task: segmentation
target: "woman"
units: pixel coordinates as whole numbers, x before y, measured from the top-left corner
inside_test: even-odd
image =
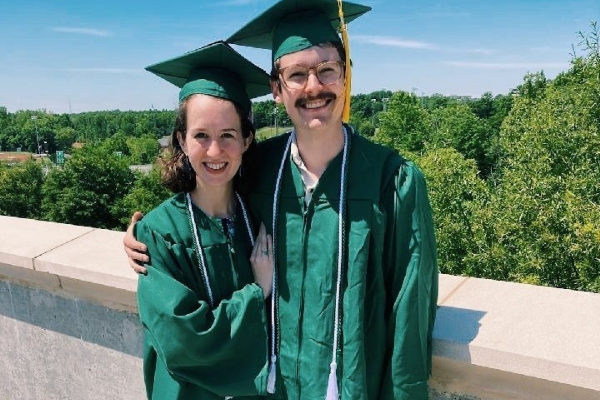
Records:
[[[244,164],[253,147],[254,129],[249,119],[250,98],[269,93],[268,75],[223,43],[217,42],[177,58],[146,68],[180,87],[180,104],[172,139],[172,154],[166,162],[163,177],[164,184],[176,194],[146,215],[135,227],[136,238],[148,246],[147,275],[139,276],[138,291],[139,314],[145,331],[144,374],[148,399],[220,399],[265,394],[268,353],[267,322],[264,299],[270,295],[272,276],[271,242],[262,225],[254,245],[252,228],[244,202],[238,191],[245,178]]]

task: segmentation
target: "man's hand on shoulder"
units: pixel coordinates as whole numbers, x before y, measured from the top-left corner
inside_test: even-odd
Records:
[[[149,258],[147,254],[147,247],[144,243],[137,241],[133,233],[134,227],[137,222],[143,218],[143,214],[137,210],[133,215],[130,223],[126,231],[126,233],[123,239],[124,249],[128,257],[129,264],[132,269],[139,274],[146,274],[147,272],[146,268],[142,266],[145,263],[149,262]]]

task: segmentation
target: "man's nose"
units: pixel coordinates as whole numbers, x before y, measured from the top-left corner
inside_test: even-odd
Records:
[[[316,71],[312,70],[310,72],[309,70],[307,77],[307,81],[305,89],[309,91],[319,89],[321,85],[321,83],[318,78],[317,75]]]

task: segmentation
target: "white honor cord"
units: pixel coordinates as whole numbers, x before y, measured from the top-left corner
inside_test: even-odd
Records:
[[[193,212],[191,196],[189,192],[186,195],[186,200],[188,211],[188,216],[190,221],[199,265],[207,293],[210,307],[214,309],[214,301],[212,291],[209,280],[208,275],[205,258],[203,253]],[[245,205],[238,193],[236,192],[236,196],[239,204],[240,204],[248,233],[252,246],[254,246],[254,240],[252,231],[248,217]]]
[[[334,319],[334,336],[332,360],[327,393],[327,399],[338,399],[338,395],[336,371],[337,369],[337,354],[340,320],[340,308],[341,286],[343,262],[345,239],[345,225],[347,174],[347,163],[348,151],[350,143],[346,128],[343,126],[344,142],[341,171],[340,184],[340,201],[338,223],[338,262],[336,288],[336,298]],[[288,140],[281,162],[276,183],[273,206],[273,256],[276,269],[277,235],[276,231],[278,215],[278,206],[283,172],[290,148],[295,136],[295,131],[292,131]],[[276,309],[276,274],[274,273],[271,304],[271,339],[272,353],[269,379],[273,384],[268,386],[269,393],[274,393],[274,379],[271,375],[271,370],[274,374],[276,359],[275,321]]]
[[[276,308],[277,290],[277,225],[278,202],[281,186],[281,180],[292,142],[295,136],[295,131],[292,131],[286,145],[279,169],[275,189],[272,214],[272,252],[274,267],[271,298],[271,357],[269,369],[267,391],[270,393],[275,393],[276,369],[277,356],[276,329],[276,316],[277,312]]]
[[[338,223],[338,262],[334,322],[334,338],[328,385],[326,396],[326,400],[337,400],[339,397],[337,379],[337,353],[339,333],[340,315],[340,308],[341,286],[343,262],[345,238],[346,193],[347,181],[346,183],[347,165],[347,159],[349,144],[349,139],[345,127],[343,127],[344,139],[340,181],[340,196]]]
[[[247,213],[245,205],[240,195],[236,192],[235,193],[236,197],[241,207],[242,212],[246,226],[249,237],[250,242],[253,248],[255,245],[255,241],[254,237],[252,233],[252,229]]]

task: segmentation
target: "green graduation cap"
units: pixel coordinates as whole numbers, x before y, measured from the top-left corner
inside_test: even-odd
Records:
[[[338,33],[340,22],[338,4],[337,0],[281,0],[240,29],[227,39],[227,42],[239,45],[268,49],[272,49],[272,57],[273,61],[284,55],[303,50],[310,47],[327,42],[341,42]],[[345,24],[371,10],[371,7],[349,2],[343,0],[342,5]]]
[[[268,74],[263,70],[245,58],[223,41],[217,41],[178,57],[149,66],[144,68],[180,88],[179,102],[193,94],[204,94],[233,101],[242,107],[249,113],[251,109],[251,103],[250,99],[271,93]]]

